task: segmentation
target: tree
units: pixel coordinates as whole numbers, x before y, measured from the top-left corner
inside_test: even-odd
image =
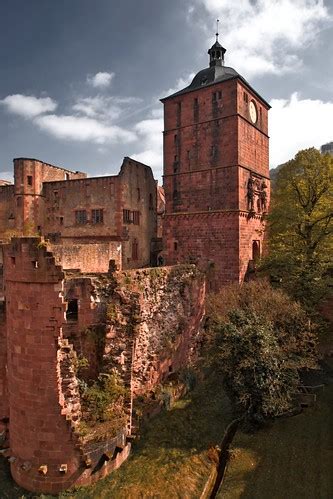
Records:
[[[208,296],[207,313],[208,318],[206,344],[208,362],[216,369],[223,373],[225,387],[237,412],[245,417],[246,422],[255,427],[266,419],[279,415],[292,407],[292,399],[299,383],[299,370],[316,368],[317,355],[316,350],[316,339],[311,322],[302,307],[281,290],[272,288],[266,280],[259,280],[223,288],[218,294]]]
[[[329,267],[333,265],[333,157],[329,155],[323,155],[317,150],[313,148],[298,152],[294,159],[283,165],[278,171],[274,188],[272,192],[271,211],[269,219],[269,255],[267,262],[269,267],[283,283],[284,287],[298,299],[310,307],[320,300],[325,292],[325,276]]]

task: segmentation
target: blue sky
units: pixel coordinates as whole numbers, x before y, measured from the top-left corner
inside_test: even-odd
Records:
[[[207,49],[214,42],[215,19],[220,18],[220,40],[227,49],[226,65],[234,67],[273,106],[270,115],[271,153],[270,160],[272,167],[291,158],[299,149],[323,144],[333,139],[333,0],[136,0],[1,0],[0,11],[0,178],[10,178],[13,157],[34,157],[67,168],[86,171],[91,175],[117,174],[124,155],[132,156],[152,166],[156,177],[160,177],[162,170],[162,106],[158,99],[187,85],[196,72],[208,65]]]

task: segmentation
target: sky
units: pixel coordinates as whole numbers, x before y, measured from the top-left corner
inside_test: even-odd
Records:
[[[121,0],[0,0],[0,178],[12,180],[12,160],[16,157],[30,157],[70,169],[84,171],[91,176],[117,174],[124,156],[130,156],[151,166],[156,178],[161,178],[163,167],[162,143],[163,107],[159,99],[187,86],[196,73],[209,65],[207,50],[215,42],[216,18],[220,20],[220,41],[226,49],[225,64],[237,70],[272,106],[269,117],[270,149],[270,164],[272,168],[292,158],[298,150],[333,141],[333,0]]]

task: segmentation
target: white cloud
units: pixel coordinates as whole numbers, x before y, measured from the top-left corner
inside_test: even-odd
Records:
[[[111,72],[112,73],[106,72],[99,72],[94,75],[88,75],[87,78],[87,83],[94,87],[94,88],[98,88],[101,89],[109,87],[115,75],[115,73]]]
[[[158,109],[151,110],[151,118],[143,120],[137,123],[134,128],[139,137],[141,145],[141,151],[130,155],[135,159],[144,163],[152,167],[154,171],[155,178],[160,178],[162,174],[163,164],[163,137],[162,133],[164,125],[163,120]]]
[[[169,90],[164,91],[162,97],[166,97],[175,93],[180,90],[181,90],[189,85],[193,79],[195,75],[195,73],[191,73],[185,77],[182,77],[178,79],[174,87],[167,89]]]
[[[37,98],[33,96],[29,96],[18,94],[6,96],[3,100],[0,100],[0,104],[4,105],[8,112],[22,116],[26,118],[32,118],[41,114],[54,111],[57,107],[57,103],[52,99],[48,97],[41,98]]]
[[[136,137],[135,133],[118,126],[104,124],[93,118],[61,115],[48,115],[37,117],[34,121],[40,129],[59,139],[73,140],[83,142],[91,142],[99,144],[114,143],[120,142],[127,143],[135,141]]]
[[[267,73],[280,74],[297,70],[302,67],[301,51],[307,46],[316,41],[317,35],[330,19],[328,11],[322,0],[239,0],[235,1],[225,0],[193,0],[196,6],[204,6],[209,16],[206,26],[206,32],[212,33],[212,28],[208,28],[207,24],[212,25],[212,15],[221,18],[221,39],[227,50],[227,65],[234,65],[247,76]]]
[[[300,99],[297,93],[293,93],[289,100],[281,99],[273,99],[271,102],[272,108],[269,115],[270,127],[270,150],[271,166],[274,167],[291,159],[301,149],[308,148],[313,146],[318,148],[323,144],[332,140],[332,130],[333,102],[324,102],[320,100],[304,99]]]
[[[13,183],[14,180],[13,175],[13,171],[0,171],[0,179],[3,180],[8,181],[12,183]]]
[[[89,117],[99,118],[104,121],[115,120],[127,113],[126,112],[127,108],[132,109],[134,105],[139,104],[142,100],[135,97],[122,97],[112,96],[108,97],[99,95],[98,96],[92,97],[79,98],[76,103],[72,107],[72,109],[81,115],[85,115]]]

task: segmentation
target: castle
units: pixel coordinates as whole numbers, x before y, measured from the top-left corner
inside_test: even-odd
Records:
[[[262,253],[265,217],[269,205],[268,126],[268,104],[235,70],[224,65],[225,49],[216,38],[216,43],[209,49],[210,65],[196,75],[188,87],[163,99],[165,120],[164,143],[164,174],[165,212],[162,192],[157,186],[150,167],[126,157],[118,176],[87,178],[84,173],[67,170],[32,159],[14,159],[14,185],[0,185],[0,232],[3,260],[2,297],[0,313],[0,442],[11,464],[12,475],[18,484],[33,492],[56,493],[74,485],[90,484],[119,466],[129,455],[132,435],[140,419],[139,401],[143,398],[146,418],[173,397],[170,379],[179,379],[179,371],[194,359],[200,339],[206,288],[213,291],[229,282],[241,282]],[[112,412],[103,411],[92,395],[108,387],[113,397]],[[91,424],[97,409],[101,411],[100,421]],[[186,388],[180,381],[175,392]]]

